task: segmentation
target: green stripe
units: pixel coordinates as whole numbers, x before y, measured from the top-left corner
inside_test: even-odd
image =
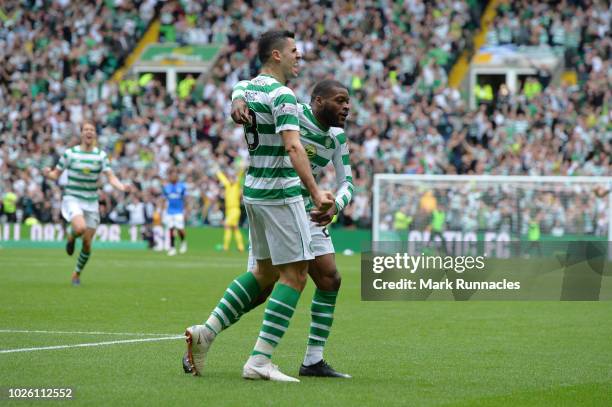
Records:
[[[249,152],[253,156],[286,156],[288,155],[284,146],[273,146],[261,145],[255,150]]]
[[[329,149],[333,149],[336,147],[335,146],[332,139],[327,136],[321,135],[308,131],[309,130],[301,126],[300,135],[300,136],[324,146]],[[326,146],[326,141],[328,138],[331,142],[331,143],[329,147]]]
[[[262,325],[261,330],[262,331],[276,336],[281,337],[283,336],[285,332],[270,326],[264,325]]]
[[[343,196],[342,198],[343,204],[344,202],[344,207],[346,207],[347,206],[349,202],[347,196]]]
[[[90,155],[99,156],[101,159],[102,157],[102,153],[101,151],[95,152],[91,152],[81,151],[83,150],[77,151],[73,150],[73,153],[76,154]]]
[[[249,308],[248,307],[249,303],[250,305],[250,301],[249,299],[245,293],[236,283],[237,282],[232,282],[229,287],[237,297],[241,300],[245,307]],[[232,295],[228,293],[230,296]]]
[[[287,321],[283,319],[267,313],[264,313],[264,319],[270,322],[283,326],[288,327],[288,321]]]
[[[341,133],[336,136],[336,137],[340,144],[345,144],[346,142],[346,138],[345,133]]]
[[[83,200],[90,201],[96,201],[98,200],[98,196],[97,195],[94,197],[88,197],[75,193],[69,192],[65,192],[64,195],[67,196],[72,196]]]
[[[312,315],[312,322],[313,322],[326,325],[331,325],[332,321],[333,321],[333,317],[324,317]]]
[[[276,118],[276,126],[277,128],[283,125],[290,124],[299,125],[298,117],[293,115],[281,115]]]
[[[262,355],[268,357],[266,358],[271,358],[272,355],[270,354],[265,353],[254,350],[253,350],[251,354],[251,355],[255,356],[258,355]]]
[[[348,176],[347,175],[346,180],[352,184],[353,182],[353,178],[352,176]],[[352,193],[352,188],[350,185],[349,188],[349,190],[350,188]]]
[[[297,177],[297,174],[294,168],[269,168],[249,167],[247,174],[255,177],[273,178],[286,177]]]
[[[315,164],[321,167],[325,167],[329,162],[330,160],[325,158],[318,155],[313,156],[315,157],[310,158],[310,161]]]
[[[342,157],[342,161],[343,165],[350,165],[350,160],[349,155],[343,155]]]
[[[291,198],[296,197],[301,195],[301,190],[300,186],[296,186],[288,188],[282,189],[262,189],[250,188],[245,185],[243,192],[244,196],[249,198],[260,199],[280,199]]]
[[[258,123],[257,125],[257,129],[258,133],[263,134],[276,134],[276,126],[273,124],[262,124]]]
[[[317,304],[312,303],[311,306],[311,310],[312,312],[325,313],[333,314],[334,310],[334,306],[325,306]]]
[[[297,104],[297,101],[294,95],[288,94],[284,94],[279,96],[274,99],[274,106],[277,106],[283,103],[287,103],[295,105]]]
[[[101,160],[94,160],[82,159],[74,157],[73,158],[73,162],[77,163],[92,164],[101,164]]]
[[[221,303],[220,302],[217,306],[222,310],[225,315],[228,319],[231,324],[235,323],[238,319],[234,316],[234,314],[225,304]]]
[[[239,315],[239,316],[243,314],[242,309],[242,307],[238,302],[230,293],[226,291],[223,297],[223,298],[231,304],[234,309]]]
[[[68,176],[68,180],[70,181],[81,182],[91,183],[95,183],[97,182],[97,178],[93,179],[81,178],[80,177]]]
[[[89,187],[85,187],[69,185],[66,185],[65,189],[69,189],[77,191],[95,192],[99,189],[98,188],[97,186]]]
[[[272,113],[270,108],[268,105],[256,102],[248,102],[248,105],[249,109],[255,111],[253,112],[270,114]]]
[[[314,327],[310,327],[310,333],[312,334],[320,337],[327,338],[329,337],[330,331],[329,331]]]
[[[305,115],[309,120],[312,124],[314,124],[317,128],[323,132],[327,132],[323,128],[323,127],[312,113],[310,109],[311,108],[305,107],[308,105],[304,105],[304,107],[303,111]]]
[[[84,170],[84,169],[72,167],[72,165],[67,169],[83,173],[87,173]],[[89,174],[90,173],[97,174],[101,172],[101,169],[96,170],[94,169],[88,169]]]
[[[278,83],[273,83],[269,85],[255,85],[251,83],[247,86],[247,89],[251,91],[255,91],[260,92],[267,93],[267,94],[283,86],[281,84],[277,82]]]

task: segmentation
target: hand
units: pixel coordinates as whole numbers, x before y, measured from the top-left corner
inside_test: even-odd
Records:
[[[326,212],[333,206],[335,206],[335,198],[333,194],[329,191],[322,191],[318,190],[312,196],[313,203],[316,209],[321,212]]]
[[[127,193],[129,193],[133,191],[133,189],[132,185],[127,184],[123,184],[123,187],[122,192]]]
[[[324,212],[314,209],[310,211],[311,220],[317,224],[317,226],[325,226],[329,224],[333,219],[337,212],[337,208],[335,204],[330,208]]]
[[[48,177],[50,172],[51,172],[51,169],[48,167],[44,167],[42,171],[42,173],[44,177]]]
[[[244,125],[247,124],[251,124],[251,116],[248,109],[247,103],[242,99],[236,99],[232,102],[231,111],[231,115],[232,119],[235,123]]]

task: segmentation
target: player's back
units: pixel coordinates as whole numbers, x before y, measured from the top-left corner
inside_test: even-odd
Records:
[[[244,97],[250,112],[252,123],[245,127],[245,134],[250,156],[250,165],[244,184],[243,194],[245,202],[268,204],[280,204],[301,201],[300,181],[287,153],[280,132],[287,130],[299,130],[297,102],[293,93],[288,87],[284,86],[271,76],[267,75],[260,75],[251,80],[240,82],[235,89],[242,85],[244,90]]]
[[[164,195],[168,202],[167,211],[168,214],[179,214],[183,213],[184,209],[184,199],[186,191],[185,185],[181,182],[171,183],[167,184],[164,188]]]

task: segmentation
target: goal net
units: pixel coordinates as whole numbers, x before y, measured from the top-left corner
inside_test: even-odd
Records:
[[[373,241],[428,241],[437,237],[448,241],[522,241],[533,240],[552,241],[591,240],[612,241],[612,177],[477,176],[377,174],[374,179]]]

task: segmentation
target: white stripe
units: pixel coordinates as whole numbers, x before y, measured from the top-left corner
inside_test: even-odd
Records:
[[[295,312],[295,308],[292,307],[284,303],[273,298],[270,298],[269,301],[283,306],[289,309],[293,312]]]
[[[91,347],[111,345],[118,344],[137,343],[142,342],[150,342],[166,340],[184,339],[184,336],[168,336],[170,337],[149,338],[135,339],[121,340],[111,341],[92,343],[85,343],[68,345],[48,346],[43,347],[21,348],[2,350],[0,350],[0,354],[11,353],[24,352],[28,352],[44,350],[51,350],[72,348],[83,347]]]
[[[260,330],[259,337],[271,340],[278,344],[280,342],[281,338],[277,336],[261,331]]]
[[[299,177],[282,177],[274,178],[258,177],[254,177],[248,174],[245,180],[245,185],[246,185],[252,188],[263,189],[279,189],[288,188],[301,185]]]
[[[252,167],[265,168],[276,168],[280,167],[285,168],[292,168],[292,165],[289,156],[253,156],[250,158]]]
[[[311,315],[316,316],[331,318],[333,318],[333,314],[323,313],[311,312]]]
[[[325,325],[312,322],[311,322],[310,326],[316,328],[328,331],[330,331],[330,326]]]
[[[252,300],[250,296],[246,290],[241,284],[238,280],[234,280],[234,281],[242,290],[248,298],[251,303]]]
[[[326,306],[335,307],[335,305],[334,304],[330,304],[318,302],[314,300],[312,300],[312,303],[319,305]]]
[[[222,318],[226,326],[230,326],[231,325],[227,317],[224,313],[220,308],[216,307],[214,310],[215,313]]]
[[[286,327],[283,326],[269,321],[264,320],[263,323],[263,325],[269,326],[282,331],[284,332],[286,331]]]
[[[290,321],[290,318],[286,316],[276,312],[266,309],[265,308],[265,313],[267,313],[276,317],[278,317],[285,320]]]
[[[38,330],[31,330],[9,329],[0,329],[0,333],[26,333],[49,334],[55,334],[78,335],[122,335],[145,336],[169,336],[174,335],[169,333],[136,333],[114,332],[87,331],[60,331]]]
[[[240,306],[244,309],[244,305],[238,296],[237,296],[228,286],[227,291],[238,303],[239,301]]]
[[[228,307],[233,314],[235,318],[238,318],[239,316],[238,312],[234,309],[232,305],[224,298],[221,298],[221,303],[222,303]]]
[[[324,338],[314,335],[310,334],[309,337],[309,338],[314,340],[326,342],[326,338]]]

